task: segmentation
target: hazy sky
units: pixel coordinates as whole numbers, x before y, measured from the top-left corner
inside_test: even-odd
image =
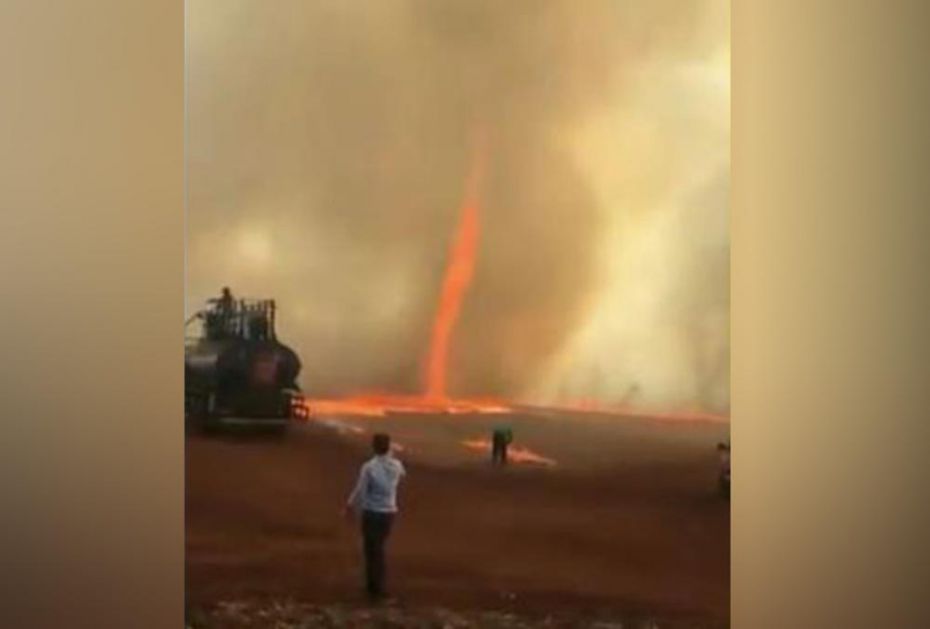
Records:
[[[721,412],[729,404],[729,1],[719,0],[553,1],[432,0],[189,0],[188,310],[227,284],[237,293],[279,299],[279,335],[299,352],[304,364],[302,383],[310,393],[332,395],[374,390],[418,392],[449,241],[454,234],[469,159],[467,138],[478,123],[486,132],[487,161],[477,268],[452,342],[449,384],[454,395],[498,395],[534,401],[600,400],[671,409],[690,405]]]

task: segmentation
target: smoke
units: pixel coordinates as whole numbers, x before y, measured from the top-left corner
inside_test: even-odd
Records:
[[[487,161],[477,268],[451,343],[449,393],[456,395],[499,395],[542,402],[589,398],[610,402],[635,394],[640,403],[724,408],[728,400],[728,363],[729,11],[727,1],[639,0],[635,2],[549,0],[527,3],[462,0],[329,1],[188,0],[188,306],[191,310],[226,284],[242,295],[275,297],[280,303],[279,333],[303,357],[303,387],[314,394],[335,395],[365,391],[418,392],[450,240],[454,235],[468,167],[470,131],[479,123],[487,134]]]

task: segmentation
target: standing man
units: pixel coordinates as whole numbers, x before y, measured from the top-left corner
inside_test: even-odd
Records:
[[[223,287],[221,291],[221,296],[217,301],[219,309],[225,311],[231,311],[234,307],[235,300],[229,287]]]
[[[225,334],[232,335],[235,333],[233,323],[233,316],[235,308],[235,300],[229,287],[222,287],[221,296],[217,301],[217,308],[220,314]]]
[[[211,331],[210,338],[219,338],[225,336],[229,336],[234,334],[233,325],[233,316],[235,309],[235,300],[229,287],[223,287],[219,298],[208,299],[208,303],[213,306],[211,311],[206,314],[207,326]]]
[[[354,510],[361,514],[361,529],[363,540],[367,594],[372,601],[378,601],[386,597],[385,584],[386,571],[385,544],[390,534],[397,509],[397,488],[400,480],[406,473],[403,464],[392,456],[390,437],[381,433],[373,435],[372,444],[374,456],[362,465],[355,488],[350,495],[344,510],[347,516]]]

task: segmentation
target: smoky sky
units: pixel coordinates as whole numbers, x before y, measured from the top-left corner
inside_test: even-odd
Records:
[[[728,403],[728,97],[706,96],[715,89],[706,69],[729,44],[727,3],[671,0],[506,2],[482,0],[310,1],[188,0],[188,311],[227,284],[238,294],[279,300],[279,336],[298,351],[303,363],[302,386],[313,395],[338,395],[370,391],[418,393],[448,249],[456,227],[469,161],[469,138],[479,126],[487,139],[487,171],[480,209],[481,228],[476,272],[451,343],[449,393],[552,401],[585,398],[616,402],[634,388],[643,403],[724,408]]]

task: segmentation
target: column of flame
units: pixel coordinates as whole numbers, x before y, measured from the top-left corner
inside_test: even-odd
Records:
[[[460,220],[449,253],[449,257],[442,284],[439,302],[433,325],[430,345],[425,372],[425,396],[430,399],[439,400],[447,398],[447,369],[450,341],[466,293],[473,277],[479,237],[480,194],[485,168],[484,138],[480,132],[475,135],[469,170],[466,178],[463,199],[460,208]]]

